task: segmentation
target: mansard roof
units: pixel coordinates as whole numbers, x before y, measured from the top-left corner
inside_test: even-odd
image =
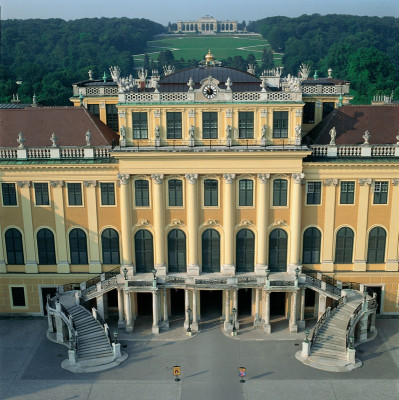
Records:
[[[364,143],[363,135],[367,129],[371,135],[370,144],[392,144],[397,142],[396,135],[398,135],[399,119],[399,105],[390,104],[392,105],[346,105],[340,108],[335,109],[305,136],[304,143],[309,144],[330,144],[330,131],[334,126],[336,130],[336,145],[355,144],[360,144]]]
[[[99,119],[91,114],[84,107],[38,107],[36,108],[14,109],[0,109],[0,147],[17,147],[18,143],[16,142],[19,132],[22,132],[26,141],[24,144],[28,147],[46,147],[51,146],[50,136],[54,132],[58,139],[56,143],[60,146],[85,146],[85,132],[90,129],[91,137],[91,142],[93,146],[100,146],[109,145],[113,142],[118,143],[118,135],[115,133]]]

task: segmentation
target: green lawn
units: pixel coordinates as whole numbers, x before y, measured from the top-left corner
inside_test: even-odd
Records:
[[[194,35],[196,36],[182,35],[180,36],[166,36],[161,39],[149,42],[146,52],[151,58],[157,58],[160,51],[169,49],[173,51],[175,59],[179,59],[182,57],[185,59],[202,59],[210,48],[217,61],[218,60],[239,55],[245,58],[252,52],[259,61],[261,57],[264,46],[269,47],[268,42],[260,36],[231,35],[227,36],[220,35],[208,36]],[[137,66],[143,61],[143,54],[133,55]],[[274,54],[276,66],[281,65],[281,54]]]

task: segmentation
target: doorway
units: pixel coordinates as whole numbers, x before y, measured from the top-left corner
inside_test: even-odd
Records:
[[[286,293],[284,292],[273,292],[271,293],[270,294],[270,316],[285,316],[286,304]]]
[[[137,311],[138,317],[147,316],[152,316],[152,293],[151,293],[139,292],[141,293],[137,293]]]
[[[41,287],[41,293],[42,305],[43,315],[46,316],[47,314],[46,303],[47,305],[47,295],[50,295],[50,298],[54,297],[56,293],[56,287]]]
[[[252,288],[246,288],[244,289],[239,289],[238,292],[238,314],[240,317],[244,316],[248,316],[252,314]]]
[[[368,295],[373,296],[373,293],[376,293],[377,295],[376,299],[377,303],[377,308],[376,313],[380,315],[381,309],[382,291],[382,287],[380,286],[369,286],[371,287],[366,286],[366,287],[368,294]]]
[[[200,302],[201,318],[207,318],[211,316],[222,316],[222,310],[223,292],[220,290],[200,290]]]
[[[170,291],[171,311],[171,315],[174,316],[181,316],[185,314],[185,306],[184,289],[171,289]]]

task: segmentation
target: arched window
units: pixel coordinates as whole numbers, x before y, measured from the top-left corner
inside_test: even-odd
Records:
[[[341,264],[345,264],[352,263],[353,246],[354,238],[354,232],[349,228],[345,227],[338,230],[336,237],[336,244],[335,259],[335,263]]]
[[[383,228],[379,227],[375,227],[369,232],[368,250],[367,263],[385,263],[385,256],[386,236],[386,232]]]
[[[119,264],[120,260],[119,249],[119,236],[116,230],[111,228],[107,228],[102,232],[101,236],[102,246],[102,250],[103,264]]]
[[[71,260],[71,264],[88,264],[87,244],[86,235],[82,229],[76,228],[71,230],[69,234],[70,256]]]
[[[51,265],[56,264],[56,260],[54,240],[53,232],[46,228],[38,230],[37,237],[37,246],[38,250],[39,264],[44,265]]]
[[[153,237],[150,231],[143,229],[138,231],[135,235],[135,250],[136,268],[137,272],[142,273],[151,272],[154,268],[153,245]]]
[[[203,232],[202,237],[202,271],[211,273],[216,272],[220,272],[220,236],[217,230],[213,229],[208,229]]]
[[[320,258],[321,236],[321,232],[316,228],[312,227],[305,230],[303,240],[303,260],[302,260],[304,264],[316,264],[320,263]]]
[[[185,234],[182,230],[178,229],[174,229],[169,232],[168,237],[168,260],[169,272],[186,272],[186,238]]]
[[[286,272],[287,262],[287,233],[282,229],[278,228],[273,230],[270,234],[269,239],[269,270],[276,272]]]
[[[24,258],[22,240],[22,236],[19,230],[11,228],[6,231],[5,236],[5,240],[7,256],[7,263],[10,265],[19,265],[24,264]]]
[[[254,256],[255,244],[254,235],[252,231],[248,229],[242,229],[237,233],[236,244],[236,268],[237,272],[254,272]]]

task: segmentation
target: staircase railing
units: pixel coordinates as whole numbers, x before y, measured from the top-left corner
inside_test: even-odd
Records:
[[[101,324],[104,330],[104,332],[108,340],[110,345],[112,345],[112,340],[108,324],[106,323],[105,322],[101,315],[98,312],[96,308],[92,307],[92,314],[95,319]]]
[[[346,348],[352,348],[353,344],[352,342],[353,330],[355,326],[358,321],[358,317],[360,313],[363,308],[363,302],[361,302],[355,310],[351,316],[347,326],[346,333]]]
[[[313,331],[311,339],[311,343],[313,344],[319,330],[327,320],[329,318],[331,311],[331,307],[328,307],[322,315],[318,320],[313,330]]]

